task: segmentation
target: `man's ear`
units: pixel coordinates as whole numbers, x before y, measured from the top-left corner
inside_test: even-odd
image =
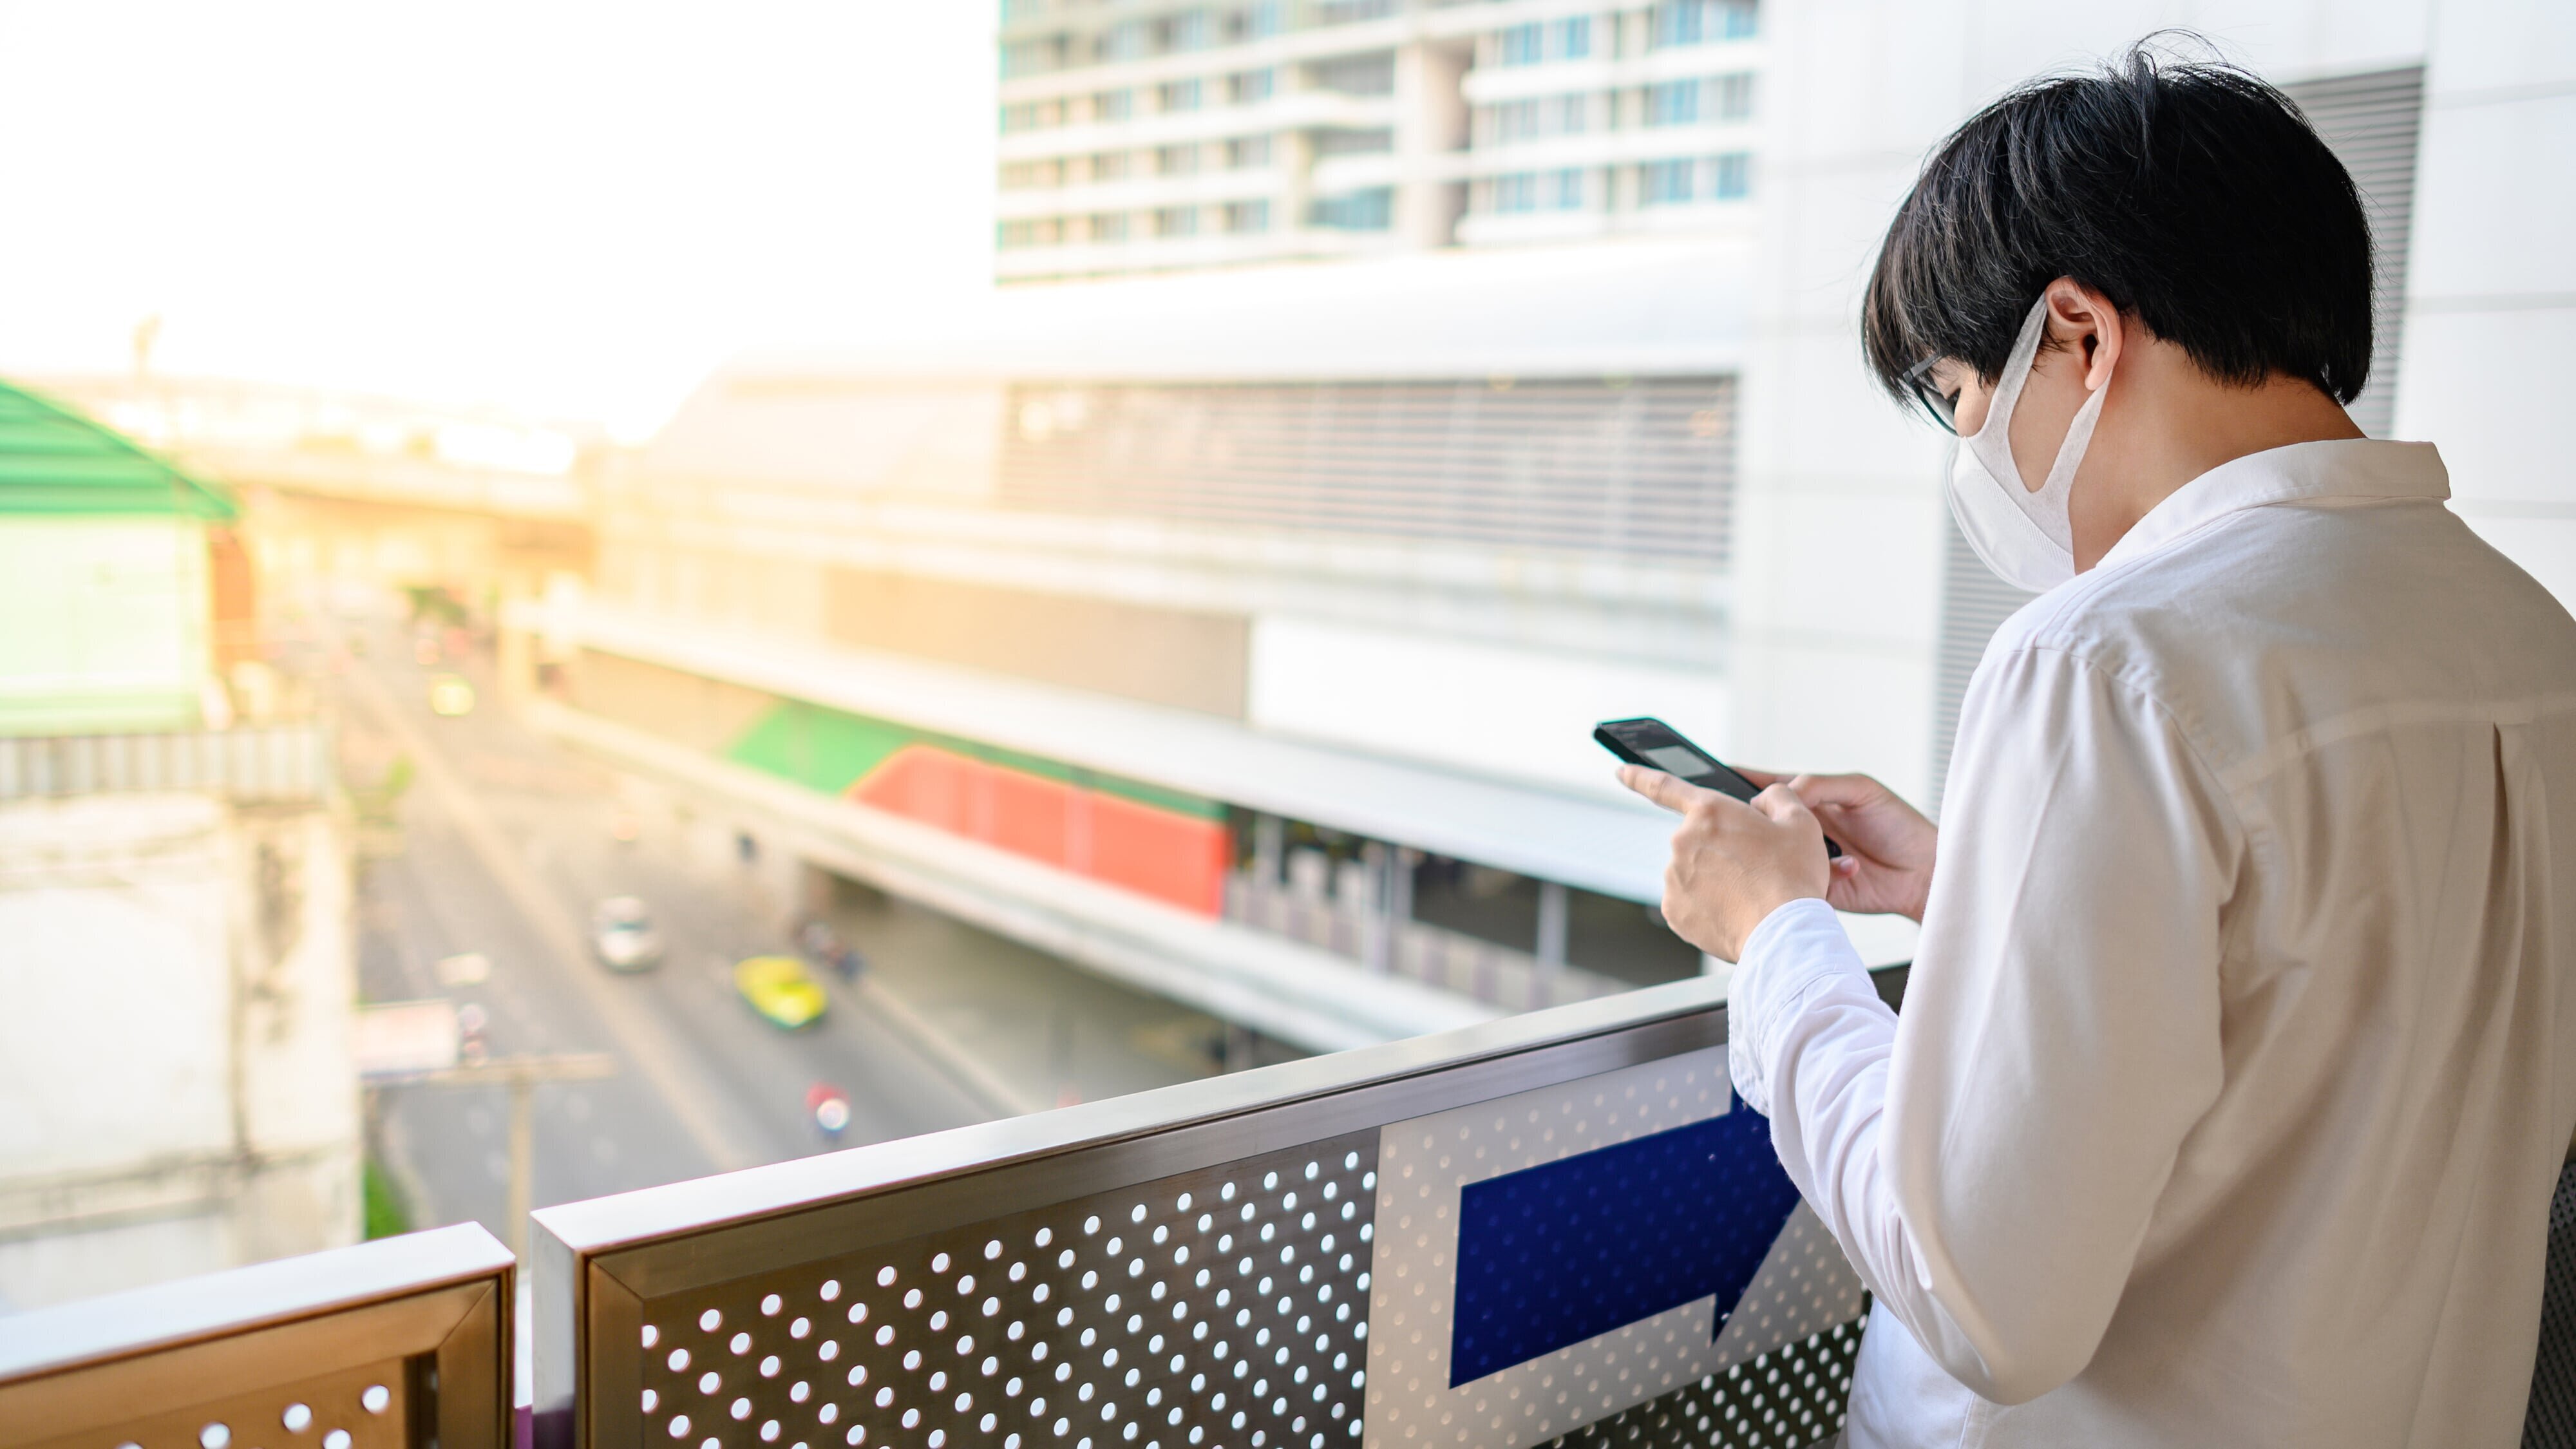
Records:
[[[2120,357],[2125,339],[2125,321],[2118,308],[2100,293],[2062,276],[2050,284],[2045,294],[2049,310],[2048,327],[2050,341],[2073,348],[2084,361],[2083,384],[2089,392],[2107,385]]]

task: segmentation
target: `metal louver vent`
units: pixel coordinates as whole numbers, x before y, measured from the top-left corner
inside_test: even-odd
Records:
[[[2364,390],[2348,411],[2370,437],[2388,437],[2392,426],[2394,393],[2402,335],[2404,295],[2423,91],[2423,68],[2408,68],[2316,80],[2284,87],[2349,171],[2360,191],[2373,238],[2375,338],[2372,368]]]
[[[1725,562],[1733,465],[1734,379],[1681,379],[1271,383],[1200,385],[1016,385],[1006,415],[998,495],[1004,506],[1041,511],[1142,517],[1216,526],[1320,532],[1570,552],[1701,565]]]
[[[2018,590],[1997,577],[1969,546],[1953,518],[1945,511],[1941,610],[1937,634],[1934,736],[1927,811],[1937,818],[1965,690],[1995,629],[2034,595]]]

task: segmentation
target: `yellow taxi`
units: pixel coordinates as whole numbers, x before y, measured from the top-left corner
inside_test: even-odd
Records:
[[[475,692],[470,682],[457,674],[437,674],[430,681],[428,701],[431,712],[442,717],[460,717],[471,712],[475,704]]]
[[[780,1027],[791,1030],[805,1026],[820,1017],[828,1005],[825,992],[795,957],[770,955],[747,958],[734,967],[734,982],[739,993],[756,1012]]]

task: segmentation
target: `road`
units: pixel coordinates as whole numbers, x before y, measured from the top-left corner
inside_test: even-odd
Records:
[[[730,965],[744,955],[787,951],[792,903],[777,871],[742,862],[738,842],[660,791],[572,755],[513,720],[479,657],[419,659],[409,629],[383,621],[343,625],[358,651],[332,640],[347,778],[362,788],[407,756],[415,778],[398,803],[399,831],[370,831],[359,887],[361,997],[368,1002],[443,996],[481,1008],[490,1055],[603,1051],[619,1058],[617,1077],[537,1088],[533,1203],[543,1206],[831,1149],[805,1107],[810,1087],[829,1082],[848,1093],[853,1115],[840,1147],[941,1129],[1014,1111],[1168,1084],[1215,1071],[1220,1024],[934,913],[846,887],[829,909],[872,966],[861,986],[824,978],[833,1003],[821,1021],[790,1034],[755,1016],[732,989]],[[376,1093],[375,1143],[420,1227],[476,1219],[506,1240],[508,1101],[502,1089],[411,1086]],[[592,904],[614,894],[645,899],[669,943],[659,969],[620,976],[590,959],[584,933]],[[461,719],[428,710],[429,680],[444,671],[474,683],[478,705]],[[454,959],[471,953],[489,965],[478,981]]]

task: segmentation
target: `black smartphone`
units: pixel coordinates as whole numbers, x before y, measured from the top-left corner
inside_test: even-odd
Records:
[[[1761,789],[1657,718],[1645,717],[1597,723],[1593,735],[1596,741],[1622,761],[1671,774],[1692,784],[1717,791],[1749,803]],[[1837,857],[1843,852],[1829,836],[1825,842],[1828,855]]]

